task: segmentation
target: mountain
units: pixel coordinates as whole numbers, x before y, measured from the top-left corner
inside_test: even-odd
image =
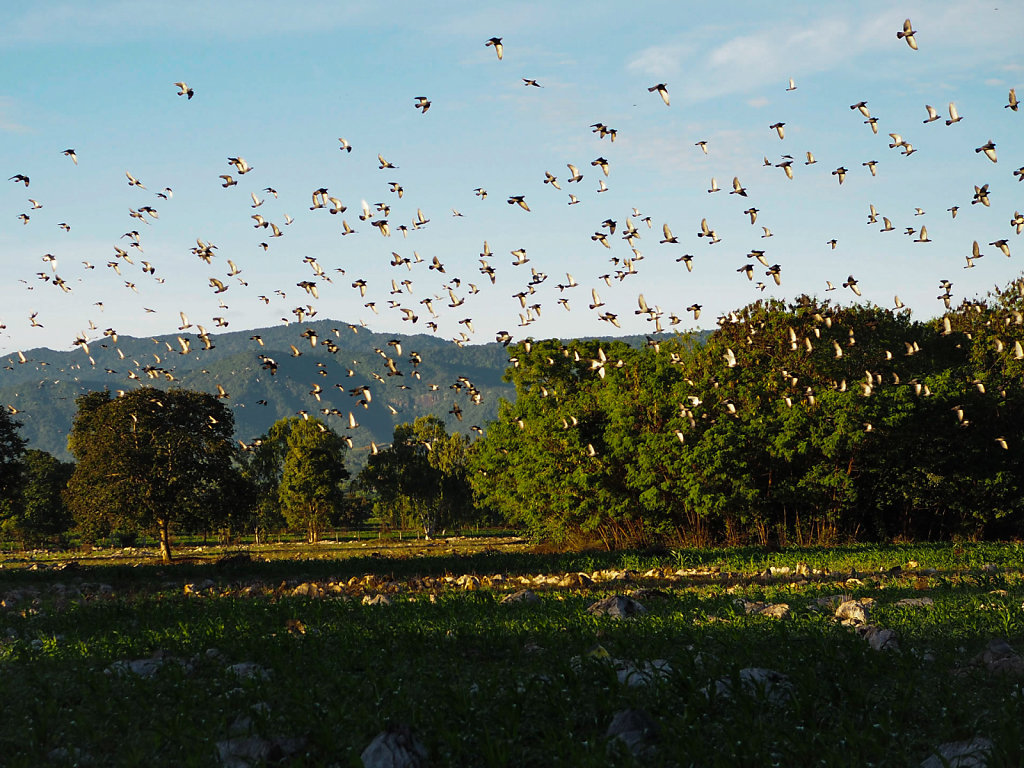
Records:
[[[76,410],[75,398],[90,391],[129,389],[141,386],[190,388],[216,394],[220,385],[235,416],[235,436],[246,443],[260,436],[278,419],[304,413],[321,418],[340,432],[349,431],[355,442],[352,464],[359,465],[372,443],[388,445],[396,425],[430,413],[444,420],[449,430],[465,433],[496,418],[500,398],[514,399],[514,388],[501,380],[510,358],[502,344],[461,345],[427,335],[382,334],[331,319],[242,331],[207,335],[210,348],[196,332],[153,337],[109,336],[72,351],[28,350],[23,364],[15,354],[8,357],[0,376],[0,403],[13,410],[30,445],[68,461],[67,435]],[[633,345],[645,343],[643,335],[618,338]],[[350,412],[359,428],[348,431]],[[453,413],[458,404],[462,421]]]

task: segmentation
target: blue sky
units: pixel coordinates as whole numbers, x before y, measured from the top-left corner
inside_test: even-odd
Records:
[[[849,303],[859,299],[839,286],[852,273],[867,300],[890,307],[897,293],[920,319],[940,313],[939,280],[952,280],[954,299],[973,297],[1020,274],[1021,242],[1008,222],[1024,205],[1024,188],[1011,173],[1024,165],[1024,113],[1004,109],[1011,86],[1024,94],[1023,5],[1007,3],[649,3],[628,13],[622,3],[389,3],[385,9],[346,3],[158,3],[98,1],[90,4],[40,2],[9,12],[0,36],[7,76],[0,92],[4,179],[0,187],[0,251],[6,279],[0,285],[0,350],[68,348],[80,333],[93,340],[107,327],[132,336],[177,332],[180,311],[212,331],[219,316],[236,330],[296,320],[291,310],[311,303],[324,316],[399,333],[428,332],[486,342],[504,329],[517,338],[653,332],[655,324],[636,314],[639,294],[662,311],[665,330],[713,326],[716,316],[762,297],[811,293]],[[548,276],[528,300],[541,306],[540,317],[524,326],[517,294],[531,282],[531,267]],[[359,218],[362,201],[389,205],[390,238]],[[310,209],[313,190],[324,186],[348,208],[343,214]],[[629,217],[639,230],[634,275],[614,277],[634,255],[621,235]],[[783,269],[779,287],[746,255],[754,248]],[[591,238],[606,218],[618,222],[608,250]],[[485,240],[498,278],[494,286],[478,269]],[[908,16],[917,31],[917,52],[895,36]],[[888,132],[900,133],[917,150],[908,157],[889,147]],[[217,247],[211,265],[189,252],[198,238]],[[876,136],[851,104],[864,100],[879,123]],[[974,187],[989,183],[991,207],[970,204]],[[281,238],[253,226],[254,213],[280,226]],[[598,121],[618,130],[614,144],[590,131]],[[925,224],[931,243],[916,243],[903,230]],[[717,233],[718,244],[696,237],[703,217]],[[128,213],[148,204],[160,215],[141,223]],[[661,81],[668,85],[670,107],[647,88]],[[241,156],[254,168],[240,176],[226,159]],[[491,36],[503,37],[504,59],[483,44]],[[794,158],[792,181],[776,165],[786,153]],[[986,257],[963,269],[976,239]],[[973,150],[993,140],[998,164]],[[392,267],[393,254],[413,260],[415,251],[425,262]],[[176,94],[179,79],[196,90],[192,101]],[[1010,260],[987,243],[1009,238]],[[597,318],[604,311],[617,314],[621,332]],[[748,198],[729,194],[734,176],[747,188]],[[511,251],[522,247],[530,262],[513,267]],[[946,127],[951,100],[965,119]],[[318,300],[295,285],[301,281],[317,282]],[[749,262],[758,268],[752,283],[736,270]],[[569,185],[567,163],[576,165],[585,178]],[[411,289],[392,296],[392,281],[412,280]],[[923,125],[929,103],[944,119]],[[668,223],[679,244],[659,244]],[[561,191],[543,183],[546,170],[560,179]],[[608,177],[590,163],[600,156],[609,161]],[[419,95],[432,101],[426,115],[414,108]],[[121,235],[138,229],[141,252]],[[389,300],[417,312],[414,325]],[[61,276],[70,293],[37,275]],[[704,306],[699,322],[685,309],[695,302]],[[224,190],[219,174],[231,174],[239,184]],[[412,231],[418,208],[431,223]],[[580,286],[560,293],[568,271]],[[850,170],[842,186],[832,172],[841,165]],[[531,212],[505,201],[523,194]],[[881,215],[890,218],[896,231],[881,233]],[[378,170],[378,152],[398,168]],[[315,259],[331,282],[315,273],[306,259]],[[590,310],[594,288],[606,306]],[[115,246],[128,250],[131,265],[115,255]],[[351,142],[352,153],[339,151],[339,136]],[[464,304],[450,309],[449,287]],[[5,178],[29,175],[29,188]],[[366,279],[366,298],[350,285]],[[435,255],[446,273],[427,269]],[[420,301],[434,298],[435,319]],[[785,139],[768,127],[784,121]],[[873,203],[880,223],[866,224]],[[342,237],[342,218],[357,232]],[[692,254],[692,273],[677,258]],[[128,186],[127,171],[147,188]],[[229,287],[216,295],[210,277]],[[878,161],[874,178],[861,163]],[[74,147],[78,166],[61,153]],[[758,207],[757,225],[743,212]],[[723,191],[707,193],[713,176]]]

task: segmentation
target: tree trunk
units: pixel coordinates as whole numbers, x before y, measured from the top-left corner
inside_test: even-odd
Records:
[[[166,518],[158,520],[161,557],[163,562],[167,564],[172,562],[170,547],[169,532],[169,522]]]

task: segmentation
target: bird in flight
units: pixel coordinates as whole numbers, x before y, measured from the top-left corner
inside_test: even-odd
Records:
[[[648,88],[648,92],[657,92],[665,104],[667,106],[671,105],[666,83],[659,83]]]
[[[905,39],[909,47],[913,50],[918,50],[918,46],[915,38],[916,32],[912,27],[910,19],[906,18],[903,24],[902,30],[897,32],[896,35],[898,39]]]
[[[502,38],[498,37],[493,37],[485,42],[485,46],[493,47],[499,60],[503,59],[503,51]]]
[[[179,88],[177,95],[182,96],[187,96],[188,101],[192,99],[194,95],[194,90],[190,87],[184,81],[180,81],[173,84]]]

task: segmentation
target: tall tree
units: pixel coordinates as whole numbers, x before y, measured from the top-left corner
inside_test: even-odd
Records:
[[[77,461],[65,496],[79,526],[89,535],[119,527],[150,531],[159,536],[161,556],[165,562],[171,562],[171,533],[174,528],[193,529],[207,528],[238,502],[232,412],[213,395],[180,389],[163,391],[152,388],[140,388],[113,399],[108,392],[92,392],[77,399],[78,410],[69,437],[69,447]]]
[[[349,475],[344,463],[347,447],[343,438],[318,420],[290,419],[286,442],[287,450],[284,454],[278,491],[281,508],[290,527],[305,529],[309,543],[315,543],[324,529],[344,517],[346,510],[345,482]]]
[[[0,410],[0,520],[6,519],[15,514],[20,500],[20,495],[23,479],[23,469],[22,458],[25,450],[26,442],[18,432],[21,424],[13,419],[7,410]]]
[[[396,426],[392,446],[370,457],[359,477],[361,484],[375,492],[383,509],[403,522],[411,522],[421,527],[428,538],[438,530],[455,523],[468,520],[473,512],[472,494],[466,476],[468,440],[460,434],[448,434],[442,421],[433,415],[417,418],[413,424],[406,423]]]
[[[73,463],[61,461],[45,451],[30,449],[25,452],[23,459],[24,482],[20,501],[15,514],[4,521],[3,528],[25,544],[37,544],[61,538],[71,527],[73,522],[71,513],[64,502],[63,494],[74,468]]]

